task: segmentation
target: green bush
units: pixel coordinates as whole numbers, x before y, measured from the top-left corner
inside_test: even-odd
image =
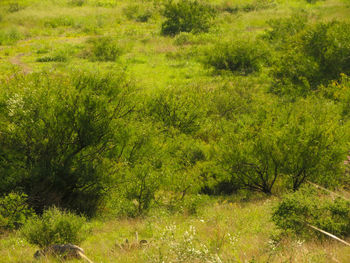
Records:
[[[223,133],[224,134],[220,150],[221,154],[220,163],[223,167],[233,178],[241,182],[242,186],[249,189],[270,193],[276,181],[284,182],[287,187],[295,191],[308,179],[316,180],[326,185],[338,185],[342,175],[342,161],[346,156],[346,141],[344,137],[345,128],[342,123],[338,108],[331,103],[321,100],[311,98],[307,100],[301,100],[290,105],[262,107],[256,113],[252,113],[246,116],[241,115],[238,121],[225,127]]]
[[[307,13],[303,12],[295,12],[291,17],[274,19],[268,20],[267,24],[270,26],[270,29],[266,30],[262,38],[270,42],[270,43],[278,48],[280,48],[282,44],[285,44],[293,38],[307,27],[308,21]]]
[[[350,74],[350,25],[346,22],[342,22],[332,21],[334,22],[320,23],[308,26],[294,37],[288,40],[279,59],[275,61],[271,71],[274,81],[270,91],[281,95],[294,96],[306,96],[312,91],[318,90],[320,85],[327,85],[333,81],[340,78],[341,73]]]
[[[87,2],[87,0],[69,0],[69,4],[73,6],[77,6],[80,7],[86,4]]]
[[[123,52],[122,48],[121,48],[116,40],[110,37],[101,37],[99,38],[92,39],[88,42],[91,44],[90,54],[90,59],[94,61],[107,61],[105,62],[112,61],[110,62],[115,61],[120,57]]]
[[[268,59],[269,54],[263,43],[259,42],[255,42],[246,40],[242,40],[240,41],[233,41],[221,44],[222,43],[218,44],[209,51],[206,55],[204,62],[207,65],[217,70],[227,70],[232,72],[236,72],[243,75],[247,75],[251,73],[256,72],[260,70],[262,66]]]
[[[35,60],[38,62],[64,62],[68,61],[68,57],[66,53],[61,52],[59,53],[48,56],[41,57]]]
[[[254,0],[253,2],[246,4],[242,7],[241,8],[242,11],[248,12],[260,10],[271,8],[272,8],[276,6],[276,4],[275,0]]]
[[[52,28],[65,27],[72,27],[75,25],[75,21],[73,17],[65,16],[58,16],[60,17],[56,17],[50,18],[45,20],[44,25],[46,27]]]
[[[88,231],[86,224],[86,219],[82,217],[69,212],[63,211],[54,207],[47,210],[45,210],[42,216],[35,216],[28,220],[26,224],[21,228],[21,233],[26,240],[31,244],[39,246],[40,248],[44,248],[49,246],[53,244],[65,244],[70,243],[78,245],[87,237]]]
[[[200,119],[202,118],[203,110],[204,110],[200,104],[198,96],[193,91],[185,90],[181,90],[172,89],[166,90],[160,92],[156,95],[151,98],[147,106],[148,110],[148,113],[154,121],[162,123],[167,129],[174,128],[179,131],[186,134],[190,134],[195,132],[199,130],[200,126]]]
[[[27,201],[27,195],[15,193],[11,193],[1,198],[0,199],[0,230],[3,229],[10,230],[18,228],[24,224],[28,218],[34,214],[33,210],[28,206]]]
[[[130,113],[134,106],[130,100],[132,91],[132,87],[122,72],[114,71],[113,76],[109,73],[101,73],[77,72],[67,75],[39,73],[24,76],[20,75],[1,85],[0,106],[1,125],[0,130],[1,146],[0,170],[3,175],[0,181],[0,193],[5,194],[15,189],[21,189],[29,196],[32,206],[37,212],[41,212],[44,208],[54,205],[93,215],[105,192],[104,188],[108,179],[100,167],[109,150],[117,148],[124,133],[119,133],[123,125],[117,125]]]
[[[338,198],[332,201],[329,196],[322,196],[313,188],[303,188],[292,194],[286,195],[275,208],[273,214],[272,219],[279,228],[287,232],[290,232],[297,235],[308,236],[318,234],[323,235],[311,229],[308,225],[312,225],[338,236],[345,237],[350,236],[350,202],[340,198]]]
[[[0,29],[0,45],[10,45],[15,43],[19,40],[23,38],[22,34],[15,28],[11,28],[13,29],[3,30]]]
[[[24,8],[18,3],[16,2],[12,2],[14,3],[10,3],[8,8],[8,12],[13,13],[20,11],[20,10]]]
[[[195,0],[183,0],[175,1],[169,0],[165,5],[164,9],[163,14],[166,19],[162,25],[161,31],[163,35],[169,35],[173,36],[181,32],[191,32],[193,33],[206,32],[209,30],[211,21],[215,14],[213,9],[209,6],[199,1]]]
[[[127,6],[123,9],[123,11],[124,15],[130,20],[134,20],[138,22],[147,22],[152,16],[152,12],[150,8],[143,8],[138,4],[131,4]]]

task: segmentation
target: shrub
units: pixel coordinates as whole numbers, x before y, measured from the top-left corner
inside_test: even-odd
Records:
[[[67,75],[38,73],[25,76],[18,75],[10,81],[2,84],[0,100],[1,138],[0,150],[2,154],[0,169],[3,176],[0,183],[0,193],[7,193],[15,189],[22,189],[28,196],[34,209],[39,213],[46,207],[56,205],[93,215],[104,193],[104,189],[107,178],[99,168],[109,149],[118,147],[119,142],[113,140],[119,135],[123,137],[123,133],[119,134],[118,123],[130,113],[133,105],[129,100],[132,88],[123,73],[114,70],[113,74],[94,74],[87,72],[78,72]]]
[[[75,6],[81,7],[82,6],[86,4],[87,0],[70,0],[69,3],[70,5]]]
[[[21,33],[15,28],[11,28],[13,29],[5,30],[1,30],[0,28],[0,45],[10,45],[15,43],[23,37]]]
[[[126,6],[123,10],[124,15],[130,20],[134,20],[138,22],[147,22],[152,16],[152,12],[150,9],[142,8],[140,5],[136,4],[133,4]]]
[[[285,44],[289,41],[296,35],[307,27],[308,21],[307,13],[301,12],[295,12],[291,17],[285,18],[272,19],[267,22],[271,29],[266,30],[262,38],[268,41],[275,46],[279,47],[283,44]]]
[[[148,114],[156,121],[161,123],[168,129],[174,128],[181,132],[186,134],[190,134],[195,132],[199,130],[200,126],[199,122],[201,118],[203,113],[203,109],[199,103],[198,96],[192,91],[185,91],[179,90],[171,89],[162,91],[158,94],[151,98],[148,104]]]
[[[20,10],[24,8],[22,7],[21,7],[19,3],[15,2],[11,3],[10,3],[8,8],[8,12],[13,13],[20,11]]]
[[[344,129],[341,125],[340,115],[336,106],[314,99],[301,100],[294,104],[264,108],[248,116],[242,116],[237,124],[229,125],[224,131],[225,135],[222,144],[220,161],[224,168],[233,177],[240,181],[243,186],[249,189],[270,193],[276,181],[285,181],[287,185],[295,191],[308,179],[313,179],[328,185],[338,184],[342,174],[342,162],[346,155],[344,135]]]
[[[174,42],[174,44],[180,46],[188,44],[191,44],[192,35],[191,33],[183,32],[179,34],[175,37]]]
[[[116,61],[123,52],[121,47],[119,45],[116,40],[110,37],[99,37],[101,38],[97,38],[90,40],[91,47],[90,51],[91,55],[91,60],[96,61]]]
[[[15,193],[11,193],[1,198],[0,199],[0,230],[5,229],[9,230],[16,229],[23,225],[29,217],[33,215],[33,210],[28,206],[27,201],[27,195]]]
[[[320,85],[327,85],[333,80],[339,79],[341,73],[350,74],[350,27],[348,23],[344,22],[338,22],[334,21],[326,23],[319,23],[313,26],[309,26],[299,33],[293,40],[289,40],[280,58],[275,62],[271,72],[274,79],[274,82],[271,91],[277,94],[291,96],[306,96],[312,91],[317,90]]]
[[[281,202],[275,207],[272,218],[277,226],[287,232],[290,232],[297,235],[310,236],[316,233],[307,225],[309,224],[338,236],[345,237],[350,235],[350,202],[343,200],[345,199],[338,198],[333,201],[330,200],[329,196],[321,196],[315,189],[307,188],[302,188],[297,192],[284,196]]]
[[[163,35],[169,35],[173,36],[181,32],[191,32],[193,33],[206,32],[209,30],[211,21],[214,16],[214,10],[210,7],[196,0],[180,0],[175,2],[170,0],[165,4],[163,14],[166,19],[163,23],[161,31]]]
[[[61,27],[71,27],[75,25],[75,21],[73,17],[65,16],[58,16],[60,17],[56,17],[50,18],[45,20],[44,25],[46,27],[56,28]]]
[[[203,63],[218,70],[227,70],[232,72],[236,72],[243,75],[247,75],[251,73],[256,72],[260,70],[264,62],[266,62],[268,58],[268,52],[262,43],[244,40],[240,41],[233,41],[222,44],[221,43],[217,45],[208,52],[207,53]]]
[[[47,210],[45,210],[42,216],[35,216],[28,220],[26,224],[21,228],[21,233],[26,240],[31,244],[39,246],[40,248],[44,248],[49,246],[53,244],[65,244],[70,243],[78,245],[87,237],[88,231],[86,227],[86,220],[85,218],[66,211],[62,211],[54,207]]]
[[[46,56],[36,59],[37,62],[65,62],[69,59],[68,58],[67,54],[63,53],[64,52],[59,52],[59,53],[48,56]]]
[[[260,10],[265,9],[272,8],[276,6],[276,4],[275,0],[254,0],[254,1],[245,5],[241,8],[243,11],[248,12]]]

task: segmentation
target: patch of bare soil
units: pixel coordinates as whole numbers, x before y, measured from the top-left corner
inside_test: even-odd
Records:
[[[11,64],[12,62],[12,64],[17,66],[21,68],[23,73],[26,74],[28,74],[32,72],[32,69],[27,65],[21,61],[21,57],[22,57],[26,54],[22,53],[14,57],[11,57],[9,60]]]

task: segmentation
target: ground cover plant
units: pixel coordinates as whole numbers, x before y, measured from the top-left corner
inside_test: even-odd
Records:
[[[6,0],[0,2],[0,262],[35,262],[33,255],[38,249],[44,250],[55,244],[73,243],[82,247],[92,262],[350,262],[349,237],[349,123],[350,73],[349,2],[338,0],[313,1],[229,0]],[[46,255],[38,262],[76,262],[80,260]],[[318,230],[326,231],[344,241],[340,242]]]

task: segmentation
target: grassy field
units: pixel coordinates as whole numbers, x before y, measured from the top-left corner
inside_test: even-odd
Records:
[[[229,74],[217,74],[203,65],[203,54],[219,42],[239,38],[258,38],[269,28],[267,21],[274,18],[287,17],[297,11],[305,10],[312,21],[348,20],[350,13],[350,2],[346,0],[327,0],[310,3],[304,0],[207,0],[217,11],[217,15],[209,32],[200,34],[182,33],[174,37],[161,35],[161,24],[164,19],[161,14],[162,0],[0,0],[0,79],[9,79],[17,74],[28,74],[45,70],[49,72],[66,72],[78,69],[94,70],[98,72],[112,72],[123,67],[141,93],[146,96],[170,87],[197,87],[214,91],[225,84],[253,90],[256,95],[255,99],[260,101],[259,94],[265,92],[271,80],[265,70],[248,76]],[[80,245],[93,262],[228,262],[325,262],[350,262],[350,248],[330,239],[310,240],[297,240],[291,237],[280,238],[279,231],[271,221],[271,210],[277,203],[278,197],[247,198],[229,197],[212,197],[194,211],[171,212],[161,207],[154,207],[146,215],[131,219],[125,218],[98,217],[90,221],[91,235]],[[0,263],[13,262],[63,262],[63,260],[51,258],[34,261],[33,254],[38,248],[30,245],[16,232],[2,234],[0,241]],[[116,61],[101,61],[93,57],[95,40],[104,37],[118,46]],[[132,243],[137,231],[139,239],[146,239],[149,243],[142,247],[123,246],[126,238]]]
[[[232,200],[212,200],[208,205],[201,207],[196,215],[180,214],[169,214],[162,210],[154,210],[147,217],[136,219],[104,220],[95,220],[90,222],[92,234],[82,245],[88,257],[94,262],[211,262],[344,262],[348,262],[350,258],[350,249],[337,241],[329,240],[308,240],[287,238],[279,239],[277,230],[270,219],[270,210],[276,203],[276,199],[262,199],[245,202],[239,202]],[[31,246],[18,236],[11,234],[0,241],[0,249],[1,262],[35,262],[32,257],[37,248]],[[144,239],[148,241],[148,245],[142,247],[120,248],[126,238],[133,244],[137,231],[139,240]],[[62,262],[61,260],[49,258],[37,262]]]

